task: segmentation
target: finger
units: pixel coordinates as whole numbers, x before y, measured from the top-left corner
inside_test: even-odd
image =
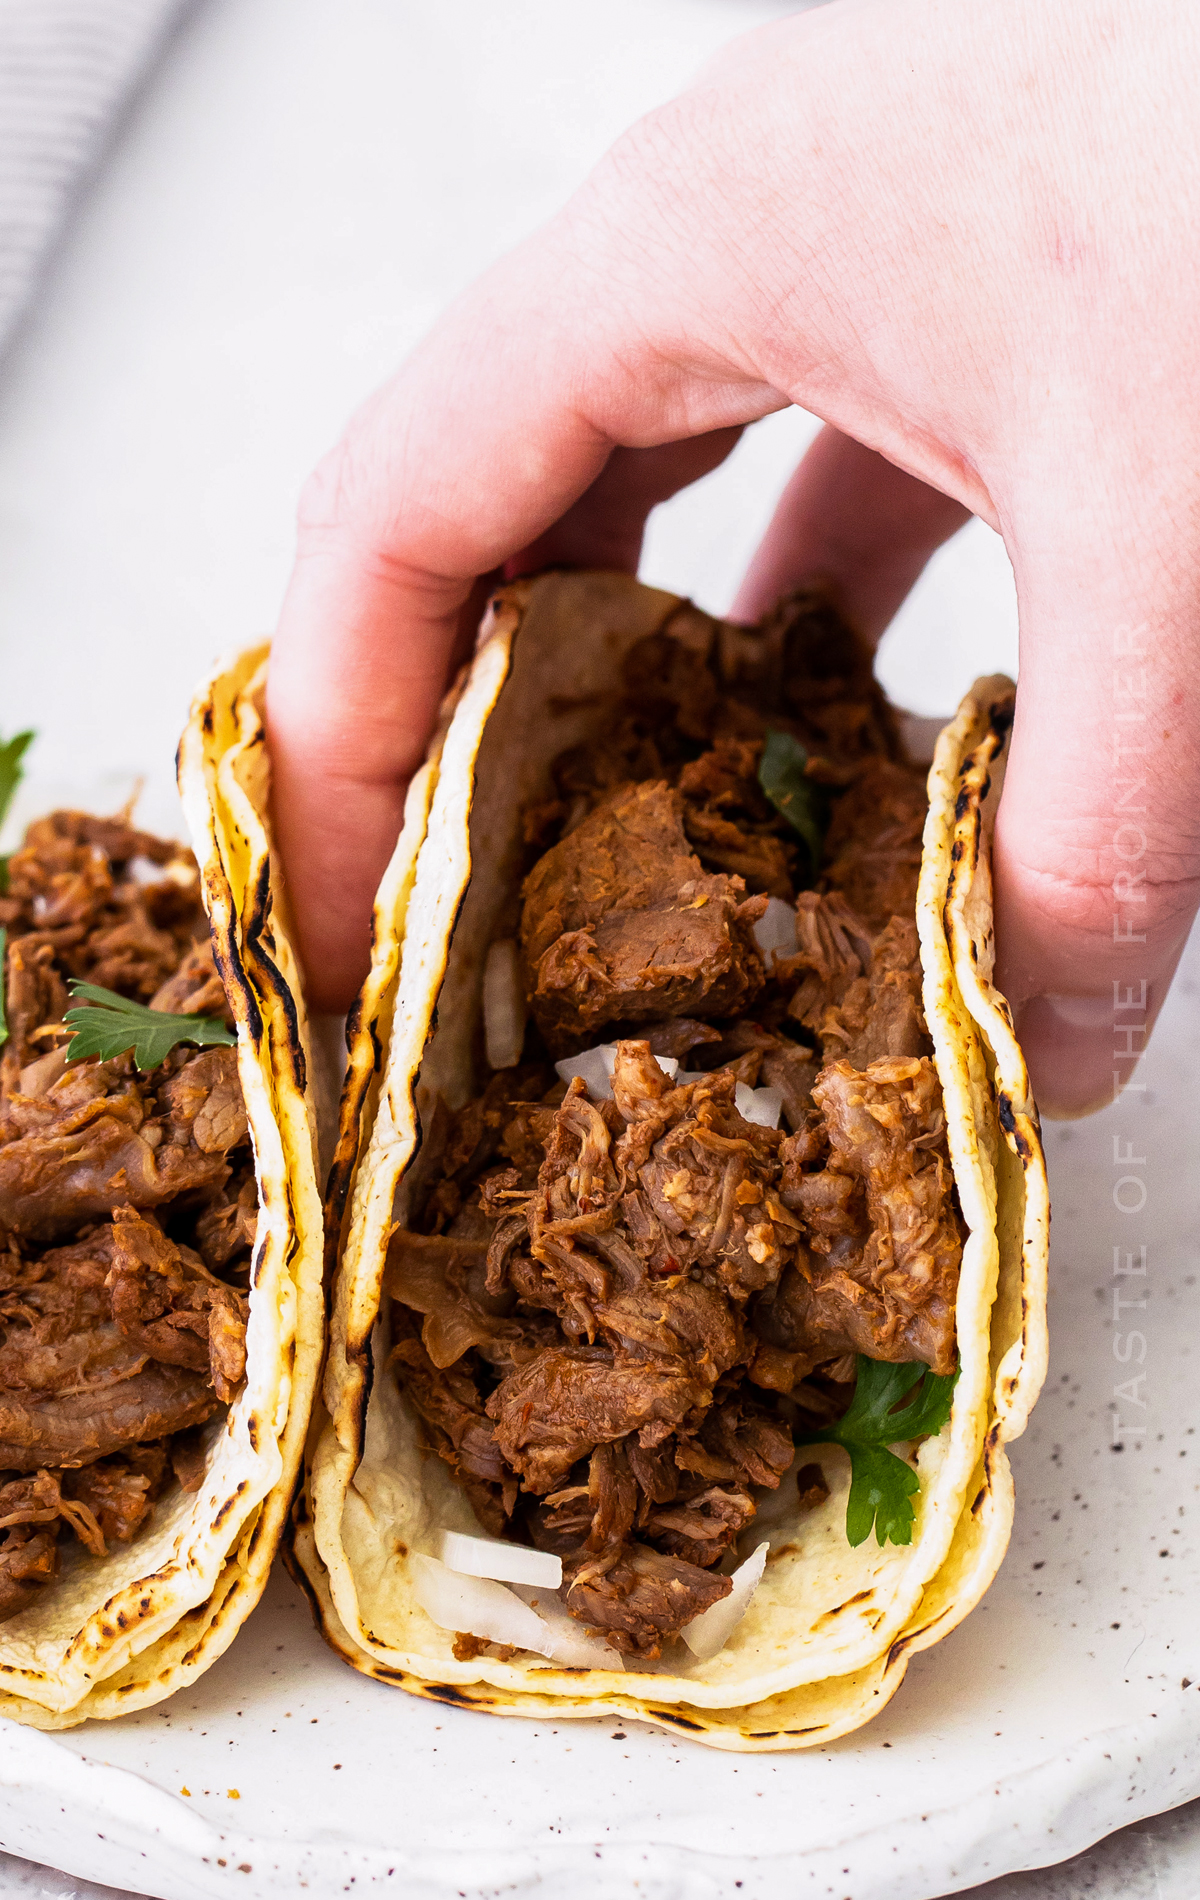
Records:
[[[539,296],[538,261],[530,259],[524,280],[517,259],[480,288],[381,396],[369,404],[310,483],[302,504],[297,559],[274,645],[268,692],[276,822],[314,1008],[345,1008],[366,970],[372,897],[398,833],[405,786],[421,757],[444,687],[461,611],[477,575],[499,567],[521,551],[632,566],[648,507],[726,454],[741,425],[783,402],[779,395],[742,371],[697,386],[687,367],[619,333],[607,341],[582,321],[559,284],[557,317],[530,337],[525,301],[549,311],[555,299]],[[602,478],[614,449],[652,451],[644,462],[627,456],[607,482]],[[682,436],[702,440],[682,453],[652,453]],[[540,268],[561,279],[564,268],[542,257]],[[541,539],[564,516],[563,530],[554,543]]]
[[[826,426],[816,438],[790,480],[745,577],[733,608],[734,618],[756,621],[787,591],[819,578],[831,583],[851,622],[873,641],[883,633],[933,553],[971,517],[967,508],[839,431]]]
[[[1063,520],[1046,501],[1016,537],[1022,652],[1017,714],[997,828],[995,856],[998,981],[1013,1003],[1039,1106],[1052,1117],[1073,1116],[1105,1104],[1132,1080],[1200,902],[1200,738],[1185,710],[1194,703],[1196,591],[1183,544],[1148,557],[1155,525],[1132,518],[1093,521],[1081,546],[1072,554]]]

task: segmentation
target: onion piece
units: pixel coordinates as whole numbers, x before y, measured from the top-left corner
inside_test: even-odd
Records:
[[[794,906],[779,898],[773,896],[768,898],[765,914],[752,925],[752,933],[769,972],[775,957],[791,957],[796,955],[798,949],[796,914]]]
[[[503,1645],[545,1654],[550,1631],[543,1619],[502,1583],[457,1573],[433,1557],[415,1553],[409,1558],[415,1597],[435,1625],[453,1633],[464,1633]]]
[[[488,950],[483,977],[483,1009],[487,1062],[494,1071],[518,1066],[523,1051],[526,1008],[517,942],[509,939],[493,941]]]
[[[745,1121],[772,1128],[778,1128],[783,1104],[782,1091],[768,1087],[753,1089],[740,1082],[735,1086],[735,1106]]]
[[[460,1574],[557,1590],[562,1584],[562,1561],[559,1556],[515,1544],[452,1531],[442,1533],[440,1559],[448,1568]]]
[[[515,1592],[540,1615],[550,1630],[550,1642],[541,1653],[563,1666],[623,1672],[626,1666],[623,1657],[600,1637],[592,1636],[583,1625],[566,1610],[559,1594],[550,1594],[543,1590],[537,1591],[518,1585]]]
[[[698,1661],[706,1662],[714,1657],[726,1644],[748,1609],[750,1601],[762,1577],[770,1542],[764,1540],[733,1574],[731,1592],[685,1625],[681,1633],[684,1641]]]
[[[596,1101],[613,1099],[611,1079],[615,1066],[616,1044],[602,1044],[585,1051],[576,1056],[556,1062],[555,1069],[561,1079],[568,1082],[577,1076],[582,1079],[589,1094]],[[674,1081],[678,1068],[678,1058],[656,1055],[655,1059],[666,1076]]]

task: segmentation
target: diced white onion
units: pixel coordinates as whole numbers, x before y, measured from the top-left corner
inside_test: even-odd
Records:
[[[714,1657],[725,1645],[745,1614],[763,1573],[770,1544],[764,1540],[733,1574],[731,1593],[690,1621],[682,1630],[683,1639],[698,1661],[705,1662]]]
[[[603,1044],[556,1063],[554,1068],[561,1079],[568,1082],[577,1076],[581,1078],[593,1100],[613,1100],[611,1081],[616,1059],[616,1045]],[[671,1079],[675,1079],[678,1068],[678,1059],[668,1056],[655,1057],[662,1071]]]
[[[511,1590],[504,1583],[457,1572],[435,1558],[416,1553],[409,1559],[416,1599],[438,1628],[538,1654],[565,1667],[623,1670],[622,1658],[600,1639],[591,1637],[580,1623],[569,1615],[556,1593],[522,1584]],[[486,1540],[467,1538],[464,1542],[481,1543]]]
[[[739,1081],[735,1088],[735,1107],[746,1121],[772,1128],[778,1128],[784,1099],[780,1090],[767,1087],[754,1090]]]
[[[409,1559],[416,1599],[436,1626],[451,1632],[470,1634],[480,1639],[544,1654],[549,1632],[544,1620],[501,1583],[458,1573],[436,1559],[422,1554],[415,1554]]]
[[[768,897],[766,913],[752,926],[752,932],[769,972],[776,956],[791,957],[797,954],[796,912],[793,905],[777,897]]]
[[[611,1077],[615,1063],[616,1045],[599,1045],[574,1057],[561,1060],[554,1065],[560,1079],[569,1082],[577,1076],[583,1080],[589,1094],[595,1100],[612,1100]]]
[[[558,1589],[562,1582],[562,1560],[556,1555],[511,1543],[450,1531],[442,1533],[440,1555],[443,1563],[453,1571],[480,1578]]]
[[[517,943],[513,940],[497,940],[489,947],[483,977],[483,1011],[487,1060],[493,1070],[501,1070],[517,1066],[521,1060],[525,1027],[525,999]]]
[[[517,1592],[544,1620],[550,1632],[550,1641],[541,1653],[564,1666],[624,1672],[624,1659],[600,1637],[590,1635],[585,1627],[566,1610],[559,1595],[540,1591],[534,1591],[518,1585]]]

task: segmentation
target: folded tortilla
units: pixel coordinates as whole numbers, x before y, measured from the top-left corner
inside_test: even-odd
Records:
[[[537,1654],[463,1644],[421,1609],[413,1562],[437,1552],[442,1531],[481,1531],[461,1486],[435,1454],[390,1370],[389,1303],[382,1294],[389,1237],[407,1222],[419,1185],[422,1143],[439,1097],[454,1110],[478,1095],[484,964],[492,939],[509,931],[522,858],[521,815],[548,791],[550,763],[589,734],[597,703],[620,696],[623,661],[637,642],[667,627],[701,656],[759,637],[714,621],[677,597],[604,573],[551,574],[505,587],[490,604],[473,665],[448,702],[445,722],[410,796],[405,828],[375,910],[373,967],[350,1030],[351,1059],[328,1215],[328,1243],[336,1277],[323,1401],[315,1405],[304,1490],[293,1517],[292,1556],[328,1640],[357,1670],[421,1695],[482,1710],[554,1719],[607,1714],[639,1718],[727,1750],[779,1750],[825,1743],[867,1721],[895,1693],[911,1655],[944,1637],[978,1601],[998,1568],[1010,1534],[1014,1498],[1005,1444],[1022,1431],[1044,1376],[1048,1190],[1036,1111],[1006,1002],[992,984],[990,844],[1015,691],[1007,679],[979,681],[936,743],[917,902],[924,1011],[944,1100],[947,1139],[965,1235],[954,1315],[959,1369],[949,1422],[919,1446],[916,1526],[910,1545],[846,1541],[847,1459],[841,1449],[814,1449],[830,1491],[825,1503],[802,1510],[793,1480],[767,1499],[741,1539],[743,1554],[769,1535],[767,1568],[744,1617],[718,1654],[701,1663],[677,1645],[652,1667],[563,1667]]]
[[[250,1280],[245,1376],[230,1403],[202,1428],[203,1478],[191,1493],[170,1482],[143,1528],[97,1557],[74,1545],[35,1602],[0,1624],[1,1714],[47,1730],[146,1708],[198,1677],[226,1649],[262,1592],[293,1494],[323,1345],[322,1208],[317,1179],[317,1110],[314,1068],[299,976],[271,851],[268,817],[268,766],[262,712],[267,650],[261,646],[222,666],[198,689],[178,754],[179,784],[200,872],[215,961],[237,1032],[237,1072],[249,1124],[258,1201]]]

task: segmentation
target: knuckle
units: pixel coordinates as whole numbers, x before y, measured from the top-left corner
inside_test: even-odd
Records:
[[[1026,905],[1035,906],[1046,924],[1060,931],[1111,942],[1115,916],[1157,941],[1172,938],[1188,925],[1200,905],[1200,866],[1193,857],[1147,856],[1127,863],[1115,858],[1091,868],[1084,866],[1063,869],[1028,863],[1012,866],[1009,880],[1024,888]]]

